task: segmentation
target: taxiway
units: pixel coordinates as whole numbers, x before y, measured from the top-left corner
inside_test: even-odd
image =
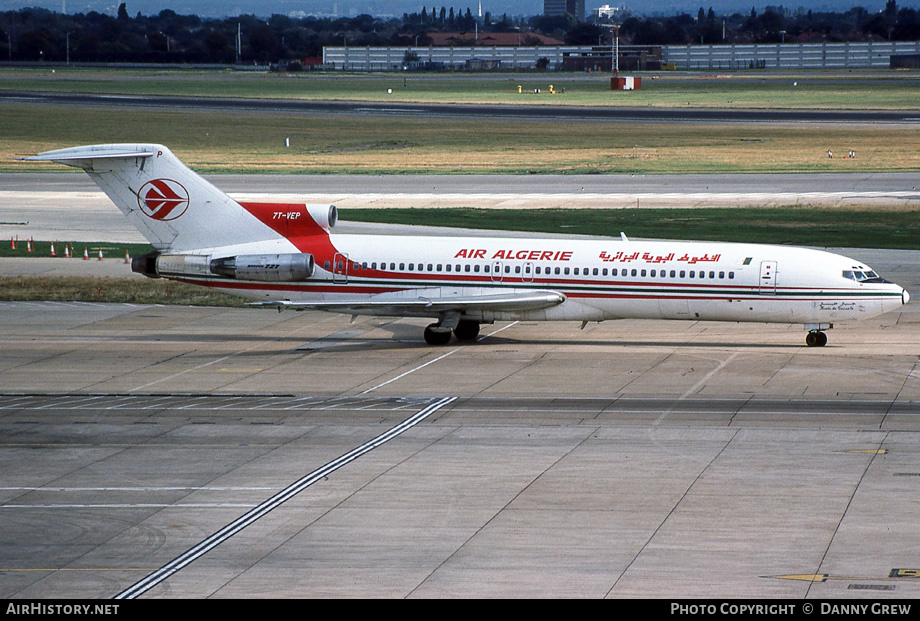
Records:
[[[914,520],[920,472],[920,329],[920,314],[913,305],[865,324],[839,326],[821,350],[804,347],[800,327],[629,321],[589,325],[495,324],[475,344],[428,348],[417,322],[261,310],[22,302],[0,304],[0,516],[0,596],[7,598],[115,597],[786,597],[791,598],[918,597],[920,584],[912,573],[920,546]]]

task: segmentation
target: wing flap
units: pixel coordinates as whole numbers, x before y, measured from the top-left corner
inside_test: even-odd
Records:
[[[325,301],[301,301],[281,300],[251,303],[246,306],[278,308],[283,309],[307,309],[356,314],[371,311],[396,315],[436,314],[452,311],[460,312],[481,311],[506,312],[540,310],[561,304],[567,298],[562,294],[552,290],[511,291],[494,294],[484,294],[473,292],[460,292],[454,295],[438,295],[430,290],[420,290],[411,297],[406,294],[412,294],[412,290],[399,292],[395,295],[388,293],[367,297],[357,297]]]

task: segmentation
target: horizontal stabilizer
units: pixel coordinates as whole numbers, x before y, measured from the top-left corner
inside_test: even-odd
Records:
[[[149,148],[150,145],[110,144],[104,145],[83,146],[50,151],[20,159],[26,161],[50,161],[74,166],[83,167],[79,162],[89,161],[97,159],[127,159],[151,157],[156,154],[155,150]]]

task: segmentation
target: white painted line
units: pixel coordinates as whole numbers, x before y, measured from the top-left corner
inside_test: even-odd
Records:
[[[410,429],[433,413],[457,399],[457,397],[444,397],[430,404],[406,420],[366,443],[300,479],[187,551],[172,561],[115,596],[115,599],[132,599],[136,598],[244,529],[256,521],[295,496],[306,488],[347,464]]]
[[[452,350],[436,358],[403,373],[393,378],[366,390],[357,394],[358,396],[365,395],[402,378],[419,370],[437,362],[464,349],[470,345],[463,345]],[[496,334],[519,323],[516,321],[477,339],[477,342]]]

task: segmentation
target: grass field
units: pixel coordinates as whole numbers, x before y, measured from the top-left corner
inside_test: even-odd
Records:
[[[440,119],[400,117],[146,109],[75,106],[0,104],[0,172],[63,170],[53,165],[15,161],[16,157],[68,146],[109,142],[155,142],[165,144],[196,171],[203,173],[303,173],[430,174],[624,173],[859,172],[920,170],[920,128],[884,125],[642,124],[532,120],[508,122],[485,119]],[[855,150],[857,158],[827,158],[828,149],[840,154]],[[290,138],[290,148],[284,148],[284,138]]]
[[[165,304],[211,306],[240,306],[246,301],[241,298],[201,287],[161,279],[94,277],[24,276],[0,277],[0,301],[23,301],[28,300],[71,301],[146,304]]]
[[[522,231],[618,237],[621,231],[634,238],[726,241],[826,247],[858,247],[904,249],[920,249],[920,207],[900,209],[822,209],[794,208],[771,208],[621,209],[614,210],[594,209],[489,210],[479,209],[342,209],[341,216],[343,220]]]

